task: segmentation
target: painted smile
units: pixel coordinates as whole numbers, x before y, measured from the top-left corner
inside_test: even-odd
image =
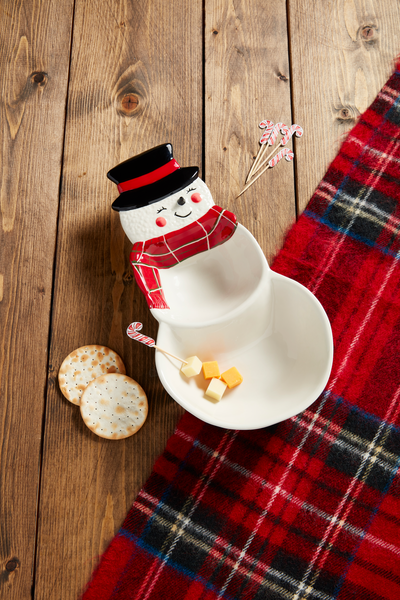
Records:
[[[179,214],[175,212],[174,215],[180,218],[185,218],[191,215],[192,213],[192,211],[191,211],[186,215],[179,215]]]

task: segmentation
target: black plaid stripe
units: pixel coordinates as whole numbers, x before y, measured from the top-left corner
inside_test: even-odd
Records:
[[[397,202],[393,199],[372,188],[360,184],[360,183],[349,178],[344,186],[337,194],[334,201],[325,214],[322,220],[336,229],[347,232],[363,240],[375,243],[388,223],[397,208]]]

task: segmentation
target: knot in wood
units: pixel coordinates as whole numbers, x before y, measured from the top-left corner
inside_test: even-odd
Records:
[[[354,122],[359,114],[359,113],[355,107],[350,107],[352,106],[346,107],[345,106],[339,109],[338,108],[337,116],[337,120],[341,123],[347,123]]]
[[[43,87],[47,82],[47,74],[44,72],[33,72],[31,75],[31,79],[32,83],[41,87]]]
[[[15,558],[10,560],[6,563],[5,567],[8,572],[12,572],[13,571],[19,566],[19,562],[17,558],[16,560]]]
[[[376,32],[375,28],[371,26],[367,26],[363,27],[361,31],[361,36],[364,40],[369,42],[374,40]]]
[[[288,81],[288,77],[282,73],[278,70],[276,74],[277,78],[282,81],[286,82]]]
[[[131,93],[124,95],[121,101],[121,109],[123,113],[127,115],[131,115],[137,108],[139,104],[139,101],[138,96],[132,93]]]
[[[122,281],[124,285],[130,285],[133,281],[133,274],[132,274],[129,272],[124,272],[123,276],[122,277]]]

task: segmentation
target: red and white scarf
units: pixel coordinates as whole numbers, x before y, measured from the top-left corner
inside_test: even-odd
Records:
[[[134,272],[135,278],[140,288],[145,295],[149,308],[165,309],[169,307],[165,299],[158,270],[169,268],[196,254],[206,251],[223,243],[230,239],[237,226],[236,215],[218,206],[214,205],[206,214],[191,224],[162,236],[145,241],[135,242],[131,252],[130,259]]]

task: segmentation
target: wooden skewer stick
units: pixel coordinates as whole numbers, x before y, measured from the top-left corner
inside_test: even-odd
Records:
[[[260,162],[258,167],[257,170],[260,169],[267,163],[277,150],[279,150],[279,147],[281,147],[281,144],[279,144],[278,147],[274,148],[267,158],[266,158],[261,162]]]
[[[250,170],[245,181],[246,184],[251,177],[256,168],[257,168],[262,156],[265,152],[265,147],[268,143],[268,141],[274,129],[274,123],[269,120],[263,120],[259,125],[260,128],[265,130],[260,140],[260,147],[256,157]]]
[[[259,162],[261,159],[261,155],[265,150],[265,144],[261,144],[258,152],[255,158],[251,168],[246,178],[245,183],[247,183],[250,179]]]
[[[269,163],[265,168],[254,177],[245,187],[239,194],[236,198],[239,198],[255,181],[270,167]]]
[[[165,354],[170,356],[176,359],[182,363],[187,365],[187,361],[163,349],[156,345],[155,345],[152,347],[160,351]]]
[[[284,157],[289,161],[293,160],[294,154],[290,149],[286,148],[277,151],[274,157],[270,159],[266,167],[257,174],[240,193],[237,198],[243,194],[266,170],[271,167],[272,167]],[[276,157],[277,157],[277,161],[273,162]]]

